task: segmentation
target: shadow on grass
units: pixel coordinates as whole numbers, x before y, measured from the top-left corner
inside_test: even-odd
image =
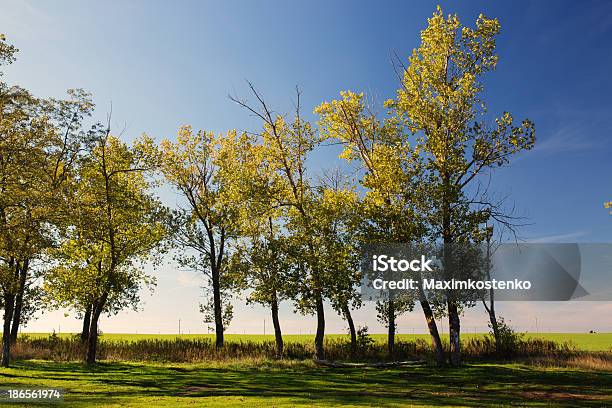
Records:
[[[22,361],[15,364],[15,368],[0,374],[4,386],[36,387],[45,386],[64,387],[67,392],[67,400],[74,405],[89,404],[128,403],[138,398],[171,397],[181,399],[195,398],[204,402],[211,397],[254,397],[265,400],[279,398],[289,399],[293,404],[317,403],[324,405],[351,404],[355,405],[394,406],[407,404],[416,405],[468,405],[472,406],[513,405],[599,406],[612,404],[612,373],[555,369],[551,370],[517,365],[482,364],[465,366],[459,369],[424,367],[381,369],[362,368],[338,369],[315,367],[305,363],[279,367],[272,365],[258,366],[253,364],[203,365],[169,365],[134,363],[101,363],[92,368],[76,363],[62,363],[39,361]]]

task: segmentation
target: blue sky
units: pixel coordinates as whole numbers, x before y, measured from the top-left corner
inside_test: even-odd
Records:
[[[82,87],[94,93],[98,118],[104,120],[112,100],[114,128],[130,139],[144,132],[159,140],[173,137],[182,123],[209,130],[254,129],[256,121],[228,99],[228,93],[249,97],[245,79],[252,81],[278,111],[291,110],[294,86],[302,88],[305,112],[310,113],[319,102],[335,98],[342,89],[362,90],[380,101],[393,96],[398,84],[390,61],[392,51],[404,57],[419,43],[419,33],[436,7],[437,2],[316,2],[246,1],[190,2],[116,1],[98,2],[62,1],[53,2],[1,1],[0,30],[21,50],[16,63],[8,69],[4,80],[22,85],[38,95],[61,97],[67,88]],[[500,19],[502,30],[498,40],[499,68],[486,78],[488,108],[493,115],[508,109],[518,120],[528,116],[537,125],[536,149],[521,156],[510,167],[497,172],[491,182],[494,190],[508,195],[518,214],[526,216],[530,225],[519,231],[526,240],[607,243],[612,235],[612,218],[603,207],[603,202],[612,199],[611,171],[612,95],[612,3],[559,1],[507,2],[440,2],[446,13],[458,13],[463,23],[471,25],[480,12]],[[155,295],[145,297],[144,311],[137,316],[128,312],[103,322],[103,331],[172,331],[179,316],[168,315],[168,300],[183,312],[183,326],[194,332],[202,330],[197,311],[199,277],[168,264],[155,273],[160,281]],[[235,331],[261,331],[266,311],[241,305],[236,312]],[[48,330],[62,321],[65,328],[79,326],[75,320],[57,313],[39,319],[30,329]],[[333,148],[317,152],[311,159],[313,171],[336,165]],[[298,318],[286,311],[288,332],[311,331],[311,320]],[[567,321],[554,320],[561,310],[576,308],[569,305],[548,305],[551,325],[568,326]],[[507,311],[526,327],[534,316],[525,317],[524,306],[510,305]],[[381,330],[371,310],[359,311],[360,322]],[[406,327],[422,330],[422,315],[415,313],[405,317]],[[330,331],[344,331],[341,320],[331,321]],[[474,312],[474,324],[484,328],[484,318]],[[600,304],[596,307],[610,311],[610,305]],[[170,195],[163,197],[171,204],[175,198]]]

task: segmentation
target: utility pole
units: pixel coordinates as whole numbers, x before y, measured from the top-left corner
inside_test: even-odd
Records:
[[[263,334],[266,335],[266,321],[264,318],[263,324],[264,322],[263,329]]]
[[[181,320],[179,317],[178,322],[178,333],[180,336],[181,332]]]

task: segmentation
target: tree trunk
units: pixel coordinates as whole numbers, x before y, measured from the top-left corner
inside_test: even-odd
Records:
[[[500,353],[501,349],[500,338],[499,332],[499,329],[496,317],[495,312],[493,307],[491,307],[489,311],[489,316],[494,336],[495,342],[496,352]]]
[[[447,304],[448,306],[449,329],[450,343],[450,362],[452,366],[456,367],[461,365],[460,340],[460,322],[457,304],[455,301],[450,300]]]
[[[3,326],[2,347],[2,359],[1,363],[2,367],[9,367],[10,357],[10,337],[11,323],[13,315],[15,296],[12,294],[4,294],[4,310]]]
[[[98,339],[98,324],[99,318],[105,305],[106,300],[108,295],[106,294],[101,298],[93,302],[91,314],[91,319],[89,327],[89,333],[87,341],[87,346],[86,361],[87,365],[91,365],[95,364],[96,360],[96,356]]]
[[[489,306],[483,298],[482,302],[489,316],[492,331],[494,336],[496,352],[499,353],[501,350],[501,342],[498,323],[496,318],[495,307],[494,290],[490,288],[489,293]],[[486,276],[488,280],[491,280],[491,272],[492,268],[491,259],[491,251],[492,245],[491,240],[493,231],[491,226],[486,242]]]
[[[501,350],[501,341],[499,331],[499,327],[496,316],[494,298],[494,292],[492,288],[489,292],[489,306],[483,298],[482,302],[485,309],[489,316],[490,323],[494,338],[496,351],[498,354]],[[490,279],[490,273],[487,278]]]
[[[317,326],[316,334],[315,339],[315,350],[317,359],[322,360],[325,358],[324,347],[324,343],[325,321],[323,299],[320,291],[317,291],[316,296],[316,304]]]
[[[15,296],[10,290],[10,288],[4,288],[4,308],[3,325],[2,348],[2,358],[0,364],[8,369],[10,361],[10,336],[11,324],[14,310]],[[18,279],[18,265],[13,258],[9,258],[8,267],[10,271],[14,270],[14,278]]]
[[[388,354],[390,359],[392,359],[394,355],[395,334],[396,328],[395,313],[396,315],[395,308],[395,304],[393,299],[389,299],[388,304]]]
[[[444,272],[447,279],[455,278],[452,263],[449,257],[449,251],[453,249],[450,247],[454,242],[452,230],[452,213],[451,204],[452,198],[450,196],[452,190],[448,175],[443,173],[443,182],[444,188],[442,202],[442,234],[444,247],[443,249],[444,253],[443,258]],[[447,310],[449,322],[450,350],[450,364],[455,367],[461,365],[460,334],[460,320],[457,301],[455,294],[447,293]]]
[[[284,344],[283,345],[283,341],[280,323],[278,314],[279,308],[277,299],[275,295],[271,305],[272,318],[274,329],[275,334],[276,350],[276,357],[278,358],[282,357]]]
[[[88,305],[88,306],[84,314],[82,331],[81,334],[80,339],[81,343],[86,344],[89,337],[89,333],[91,321],[92,309],[92,305]]]
[[[213,293],[214,311],[215,325],[216,347],[218,349],[223,347],[224,341],[224,330],[222,316],[222,304],[221,300],[220,279],[220,271],[216,268],[214,268],[212,273]]]
[[[11,343],[15,343],[17,340],[20,325],[21,321],[21,314],[23,306],[24,294],[26,287],[27,274],[29,266],[29,260],[26,258],[19,269],[19,284],[15,300],[15,304],[13,314],[12,325],[10,335],[10,339]]]
[[[438,366],[444,365],[445,358],[441,340],[437,327],[437,325],[430,305],[423,292],[419,286],[419,292],[420,304],[424,313],[429,332],[432,339],[432,347],[434,354],[435,359]]]
[[[97,345],[98,333],[98,319],[99,315],[95,312],[91,320],[87,342],[86,364],[91,365],[95,364],[96,360]]]
[[[348,323],[351,341],[351,353],[354,357],[357,353],[357,342],[356,331],[354,323],[348,304],[344,304],[343,309],[342,308],[344,316]]]

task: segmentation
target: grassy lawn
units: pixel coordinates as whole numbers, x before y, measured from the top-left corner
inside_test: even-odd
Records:
[[[286,406],[411,406],[466,405],[472,406],[505,405],[603,406],[612,404],[612,374],[603,372],[588,372],[563,369],[547,369],[511,364],[473,364],[460,369],[425,367],[382,369],[359,368],[353,369],[333,369],[316,367],[309,362],[257,362],[189,364],[102,363],[92,370],[79,363],[59,363],[40,361],[17,361],[13,368],[0,370],[0,387],[60,387],[66,390],[65,402],[71,406],[242,406],[246,407],[257,406],[279,407]]]
[[[571,342],[575,344],[578,349],[588,351],[608,351],[612,350],[612,333],[527,333],[526,337],[547,339],[562,342]],[[101,336],[101,340],[122,340],[133,341],[145,339],[166,339],[170,340],[179,337],[184,339],[205,338],[214,339],[214,335],[210,334],[184,334],[180,335],[172,334],[136,334],[106,333]],[[225,334],[226,341],[261,341],[265,340],[274,341],[274,335],[242,334]],[[283,337],[286,341],[293,342],[314,342],[314,335],[284,335]],[[429,341],[429,335],[423,334],[399,334],[397,339],[404,340],[413,340],[419,338]],[[373,334],[372,337],[377,341],[382,343],[386,342],[386,335],[382,334]],[[475,336],[482,336],[485,334],[463,333],[462,338],[466,340]],[[50,333],[27,333],[28,336],[35,337],[47,337]],[[341,334],[328,334],[326,338],[343,337],[347,337],[347,335]],[[71,334],[63,333],[59,335],[63,337],[71,336]]]

